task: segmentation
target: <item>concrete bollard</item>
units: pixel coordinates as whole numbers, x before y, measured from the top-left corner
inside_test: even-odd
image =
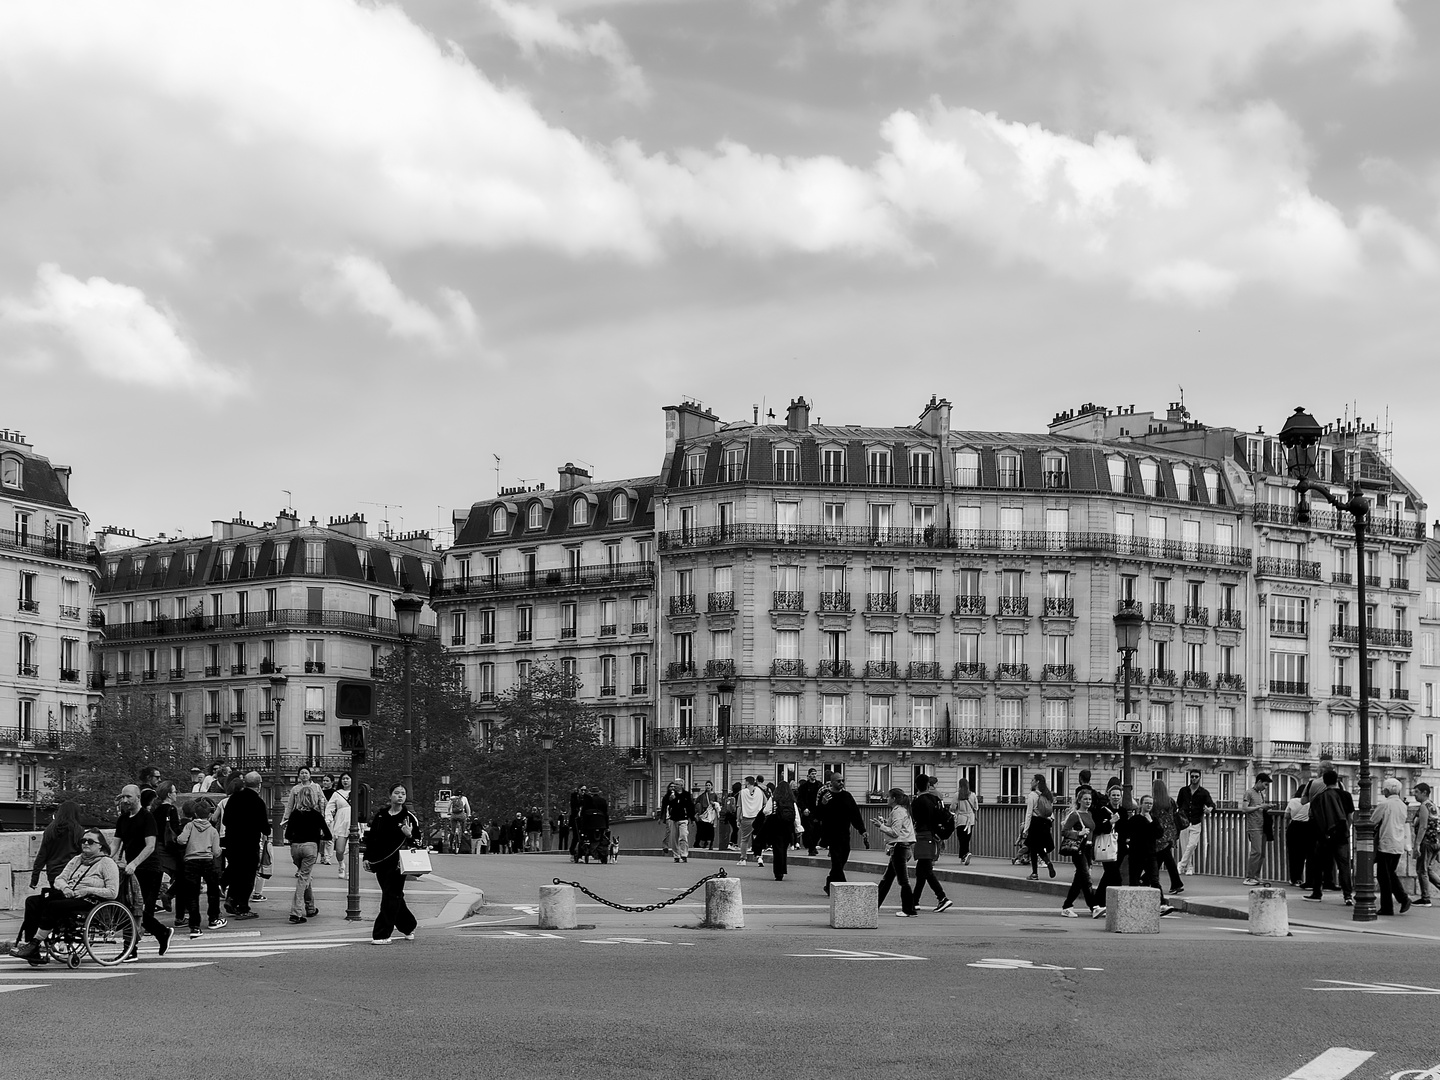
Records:
[[[878,882],[833,882],[830,887],[830,927],[840,929],[878,929]]]
[[[705,917],[701,926],[714,929],[739,929],[744,927],[744,920],[741,884],[738,877],[706,880],[705,899]]]
[[[1160,909],[1159,890],[1148,887],[1108,886],[1106,893],[1106,930],[1113,933],[1132,934],[1159,934]]]
[[[576,901],[575,889],[569,885],[541,885],[539,891],[539,928],[548,930],[577,928]]]
[[[1283,888],[1264,887],[1249,889],[1249,933],[1256,936],[1273,937],[1289,937],[1287,893]]]

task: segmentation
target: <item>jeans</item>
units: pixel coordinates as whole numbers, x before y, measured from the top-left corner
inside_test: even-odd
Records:
[[[1308,876],[1305,882],[1312,896],[1322,896],[1324,880],[1328,873],[1337,872],[1344,898],[1353,896],[1350,866],[1349,831],[1347,826],[1341,826],[1331,836],[1316,830],[1314,836],[1314,844],[1310,854]]]
[[[668,820],[667,825],[667,842],[672,855],[678,858],[688,858],[689,848],[688,833],[689,823],[685,820]]]
[[[1174,851],[1174,845],[1170,844],[1162,851],[1157,852],[1156,861],[1159,867],[1163,867],[1168,871],[1171,891],[1178,891],[1183,885],[1177,866]]]
[[[892,845],[890,861],[880,881],[877,908],[882,904],[892,883],[898,880],[901,893],[901,910],[908,914],[916,914],[915,898],[908,880],[907,867],[910,845],[896,843]]]
[[[1389,915],[1395,914],[1394,904],[1398,903],[1401,908],[1408,907],[1409,901],[1400,882],[1397,871],[1401,854],[1378,851],[1375,854],[1377,879],[1378,909],[1380,914]]]
[[[158,941],[170,934],[170,929],[162,926],[155,917],[161,883],[161,875],[157,868],[154,873],[140,872],[135,875],[141,890],[143,913],[141,919],[143,930]],[[121,897],[125,896],[123,874]],[[155,861],[147,860],[147,865]]]
[[[1109,886],[1122,884],[1121,865],[1119,860],[1101,864],[1103,868],[1101,879],[1096,890],[1096,905],[1102,907],[1106,905],[1106,897]]]
[[[1248,851],[1246,863],[1246,879],[1259,879],[1263,867],[1265,840],[1263,830],[1247,830],[1246,837]]]
[[[200,893],[202,884],[206,889],[208,921],[213,924],[219,917],[220,911],[219,888],[219,877],[212,860],[208,859],[185,860],[183,868],[185,901],[188,909],[188,924],[191,931],[200,927]]]
[[[238,840],[227,848],[227,862],[229,885],[227,907],[234,915],[250,911],[250,904],[260,863],[259,840],[241,842]]]
[[[837,882],[846,882],[845,869],[851,850],[848,836],[844,842],[831,841],[828,846],[830,858],[830,869],[826,876],[825,893],[829,894],[831,884]]]
[[[1103,901],[1098,900],[1091,882],[1090,862],[1085,855],[1077,853],[1071,857],[1076,871],[1063,905],[1067,909],[1073,907],[1075,900],[1083,894],[1088,907],[1093,908],[1100,906]]]
[[[1310,877],[1306,872],[1306,863],[1307,857],[1313,858],[1313,850],[1315,846],[1315,837],[1308,821],[1291,821],[1287,826],[1286,832],[1288,875],[1287,881],[1291,884],[1310,881]]]
[[[1192,874],[1196,872],[1196,864],[1199,857],[1199,847],[1203,831],[1202,824],[1192,824],[1183,831],[1181,854],[1179,861],[1179,869],[1182,874]]]
[[[741,816],[737,819],[739,823],[739,848],[743,858],[749,856],[755,819]]]
[[[397,861],[374,870],[382,895],[380,908],[372,930],[372,940],[388,940],[394,930],[399,930],[403,935],[415,932],[417,921],[405,902],[404,893],[405,878],[399,869]]]
[[[290,913],[292,917],[302,918],[315,909],[311,885],[311,875],[318,856],[318,846],[315,842],[290,844],[290,855],[296,867],[295,885]]]
[[[1435,877],[1437,864],[1440,860],[1440,853],[1434,852],[1428,852],[1421,848],[1418,852],[1416,858],[1416,875],[1421,899],[1427,900],[1431,899],[1430,884],[1440,886],[1440,878]]]
[[[972,826],[962,825],[957,825],[955,833],[959,858],[963,860],[969,856],[969,851],[971,839],[971,830]]]

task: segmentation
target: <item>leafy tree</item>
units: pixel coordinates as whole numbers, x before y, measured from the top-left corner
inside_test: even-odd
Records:
[[[191,766],[208,767],[207,753],[198,736],[186,737],[184,727],[162,712],[153,695],[120,694],[106,697],[94,712],[87,728],[76,734],[71,748],[61,750],[47,767],[47,790],[54,802],[75,799],[87,820],[112,821],[116,815],[114,799],[124,785],[137,783],[142,769],[150,764],[159,768],[163,778],[177,782],[188,779]]]
[[[452,786],[471,793],[477,781],[481,754],[473,736],[477,708],[463,684],[461,669],[446,656],[437,639],[421,639],[412,647],[412,769],[415,789],[408,793],[412,806],[423,819],[434,802],[441,775],[450,775]],[[403,650],[395,650],[386,657],[377,685],[376,717],[366,727],[367,762],[358,780],[372,786],[371,812],[382,805],[389,787],[403,777],[404,717],[404,676]]]
[[[529,679],[497,696],[491,751],[482,758],[478,790],[470,793],[473,809],[485,817],[506,820],[516,812],[543,804],[546,753],[541,740],[548,736],[555,741],[548,760],[552,811],[568,808],[569,793],[581,783],[601,789],[615,813],[627,796],[627,751],[604,743],[597,713],[578,700],[579,680],[563,673],[555,663],[534,664]]]

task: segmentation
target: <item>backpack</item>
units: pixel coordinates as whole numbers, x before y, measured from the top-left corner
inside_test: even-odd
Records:
[[[932,831],[936,838],[942,841],[948,839],[956,830],[956,820],[952,810],[941,802],[933,816]]]
[[[1427,803],[1426,807],[1428,812],[1427,825],[1421,841],[1421,849],[1432,854],[1440,850],[1440,819],[1437,819],[1437,811],[1434,803]]]
[[[1037,798],[1034,809],[1034,816],[1041,818],[1048,819],[1052,817],[1053,811],[1053,801],[1042,793]]]
[[[450,811],[453,816],[461,816],[464,812],[464,803],[462,797],[456,796],[450,800]]]

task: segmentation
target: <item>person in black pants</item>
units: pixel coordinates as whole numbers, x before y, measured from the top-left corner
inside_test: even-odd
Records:
[[[866,848],[870,847],[865,823],[852,796],[845,790],[843,779],[827,771],[825,788],[821,791],[817,804],[821,840],[828,847],[831,863],[824,887],[825,894],[829,895],[831,882],[846,882],[845,869],[851,850],[851,829],[861,834]]]
[[[938,857],[940,842],[934,830],[942,805],[937,795],[930,790],[934,779],[927,774],[920,774],[915,781],[917,793],[911,804],[911,809],[916,836],[914,901],[917,907],[927,881],[936,897],[935,913],[942,912],[953,906],[933,871],[933,858]]]
[[[1160,892],[1160,912],[1162,916],[1170,914],[1173,909],[1167,903],[1160,881],[1157,849],[1162,840],[1164,830],[1153,814],[1154,798],[1150,795],[1144,795],[1141,799],[1136,812],[1121,823],[1121,831],[1127,842],[1129,859],[1129,885],[1134,886],[1146,885]]]
[[[242,788],[226,800],[223,812],[224,837],[222,842],[226,855],[228,886],[225,910],[238,919],[250,919],[258,917],[250,907],[256,876],[260,867],[262,843],[267,842],[272,830],[272,822],[260,790],[262,778],[260,773],[252,770],[244,775]]]
[[[142,898],[142,907],[139,913],[144,931],[156,939],[161,957],[168,949],[173,930],[161,924],[155,917],[162,877],[159,859],[156,853],[158,838],[154,817],[141,806],[140,788],[136,785],[126,785],[117,800],[120,812],[114,828],[120,857],[117,861],[122,875],[121,898],[128,896],[123,877],[131,874],[139,886]],[[138,940],[131,945],[130,958],[138,956]]]
[[[386,944],[391,942],[393,932],[398,930],[402,937],[413,940],[418,922],[405,903],[404,892],[405,875],[399,870],[399,854],[401,849],[409,846],[419,830],[418,820],[405,807],[407,793],[404,784],[395,784],[389,794],[389,804],[378,812],[370,823],[366,839],[366,856],[365,869],[374,873],[382,893],[381,904],[372,931],[372,944]]]
[[[796,792],[796,801],[800,809],[803,828],[803,842],[808,854],[812,856],[816,855],[819,837],[818,818],[816,814],[816,808],[820,794],[823,789],[815,769],[811,767],[808,771],[806,780],[800,783]]]
[[[1118,781],[1107,788],[1106,801],[1098,806],[1092,806],[1092,814],[1095,824],[1095,837],[1117,832],[1117,847],[1115,860],[1102,863],[1102,877],[1095,890],[1096,906],[1092,911],[1092,916],[1105,910],[1107,890],[1112,885],[1118,886],[1122,884],[1121,867],[1127,853],[1126,834],[1122,828],[1122,789]]]

